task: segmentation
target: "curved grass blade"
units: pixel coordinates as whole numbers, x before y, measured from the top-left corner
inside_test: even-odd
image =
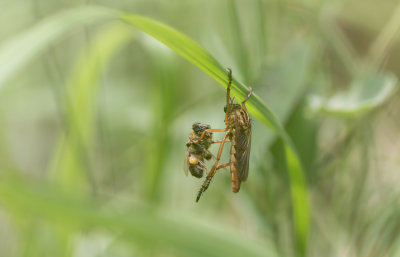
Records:
[[[87,157],[86,150],[91,147],[93,138],[95,121],[95,105],[98,88],[100,75],[105,66],[110,63],[110,59],[125,45],[131,41],[133,34],[131,29],[124,24],[119,23],[108,26],[99,32],[97,36],[80,57],[71,75],[71,80],[68,86],[68,93],[66,106],[67,114],[68,126],[66,135],[63,135],[60,141],[59,150],[54,159],[58,161],[55,165],[53,174],[58,182],[71,189],[78,190],[87,185],[87,178],[91,178],[90,174],[85,174],[85,170],[90,170],[85,167],[83,158]]]
[[[246,239],[236,234],[217,227],[204,226],[193,218],[174,213],[167,214],[166,212],[158,213],[155,209],[144,206],[136,206],[132,210],[118,211],[104,207],[84,197],[66,193],[58,188],[51,188],[41,185],[29,183],[13,178],[3,178],[0,181],[0,203],[3,208],[11,211],[15,215],[28,215],[30,219],[39,219],[55,225],[59,228],[84,230],[92,229],[95,231],[104,230],[114,235],[123,235],[120,239],[126,241],[135,249],[141,242],[143,247],[151,249],[167,249],[177,253],[181,256],[207,256],[216,257],[221,256],[240,257],[245,256],[250,257],[277,256],[269,245],[257,243],[250,239]]]
[[[310,106],[313,111],[324,113],[330,115],[346,117],[351,117],[363,115],[377,108],[393,96],[398,89],[397,78],[393,73],[373,73],[365,75],[354,80],[347,91],[339,93],[327,99],[325,99],[319,96],[312,96],[310,99]]]
[[[110,9],[99,7],[83,7],[62,12],[47,18],[30,28],[26,31],[8,40],[2,42],[0,46],[0,63],[4,64],[0,67],[0,86],[5,83],[8,79],[27,63],[49,45],[63,36],[73,28],[91,21],[103,20],[109,18],[115,17],[115,12]]]
[[[291,183],[291,190],[293,210],[293,219],[297,252],[301,255],[305,255],[309,224],[309,204],[306,183],[302,166],[298,155],[290,138],[277,118],[255,93],[246,104],[249,111],[253,116],[280,136],[285,144],[286,154],[286,161],[288,166]],[[205,72],[225,88],[229,79],[225,68],[201,46],[187,36],[168,26],[144,16],[127,14],[121,14],[121,19],[134,26],[158,40],[183,57],[194,64]],[[238,80],[233,79],[231,94],[240,102],[246,97],[249,91],[247,87]]]
[[[0,68],[0,85],[4,83],[7,79],[48,45],[63,35],[70,29],[89,20],[102,20],[106,18],[116,18],[117,14],[114,10],[98,7],[84,7],[61,13],[49,18],[27,31],[7,42],[0,47],[0,62],[9,64]],[[303,169],[293,144],[277,118],[255,93],[247,103],[249,112],[257,119],[280,136],[286,145],[286,157],[291,181],[291,185],[295,239],[299,253],[304,256],[309,224],[309,205]],[[227,84],[227,73],[224,67],[203,48],[198,44],[183,34],[170,27],[146,17],[121,13],[118,17],[160,41],[207,73],[225,88]],[[248,88],[238,80],[234,79],[231,94],[239,101],[243,100],[249,92]]]

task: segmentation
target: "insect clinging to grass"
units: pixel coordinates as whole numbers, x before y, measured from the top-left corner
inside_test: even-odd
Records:
[[[252,94],[252,88],[251,88],[246,98],[239,104],[234,103],[232,98],[230,96],[230,90],[232,83],[232,71],[228,67],[228,80],[225,113],[225,129],[205,129],[202,133],[198,140],[193,142],[201,142],[206,137],[207,133],[216,132],[223,132],[225,133],[222,140],[217,142],[220,144],[216,160],[200,189],[197,195],[196,202],[198,202],[203,192],[207,190],[216,171],[222,168],[229,167],[231,175],[232,189],[233,192],[239,192],[241,183],[247,179],[249,171],[249,161],[251,142],[251,120],[245,104]],[[231,142],[229,163],[219,164],[224,146],[226,142]]]

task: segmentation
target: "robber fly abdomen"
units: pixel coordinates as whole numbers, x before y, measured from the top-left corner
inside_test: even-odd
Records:
[[[244,103],[243,106],[237,104],[230,104],[230,112],[228,120],[228,125],[229,137],[231,141],[230,158],[230,167],[232,186],[232,192],[238,192],[240,188],[241,181],[245,181],[248,177],[249,165],[249,161],[251,141],[251,126],[250,117],[245,108]]]

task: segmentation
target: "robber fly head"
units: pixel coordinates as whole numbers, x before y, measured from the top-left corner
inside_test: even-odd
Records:
[[[239,104],[230,103],[229,108],[230,110],[229,111],[231,112],[235,110],[241,109],[241,105]],[[224,107],[224,111],[226,114],[227,108],[227,106]]]

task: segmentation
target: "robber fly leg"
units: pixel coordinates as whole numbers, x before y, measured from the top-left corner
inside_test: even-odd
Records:
[[[242,105],[251,97],[253,90],[251,87],[247,96],[241,103]]]
[[[223,143],[232,142],[229,140],[223,140],[225,141],[221,140],[219,140],[211,142],[214,144],[215,143],[220,143],[225,142]]]
[[[221,158],[222,152],[224,146],[225,140],[229,133],[229,130],[224,136],[220,145],[218,153],[217,158],[212,168],[208,174],[205,181],[204,182],[198,193],[196,200],[196,202],[198,202],[202,194],[208,187],[212,179],[216,172],[220,158]],[[220,168],[226,167],[225,166],[221,165],[219,166],[223,166],[223,167]]]
[[[230,97],[230,89],[232,82],[232,70],[229,68],[227,68],[228,74],[228,82],[227,89],[226,104],[225,121],[226,126],[228,123],[228,119],[230,112],[230,103],[229,105]]]
[[[213,173],[210,172],[205,181],[203,184],[202,188],[200,190],[196,199],[196,201],[197,203],[200,198],[201,194],[208,189],[208,187],[211,182],[211,181],[217,170],[224,168],[225,170],[229,172],[226,168],[226,167],[230,166],[231,163],[226,163],[216,166],[216,167],[213,171]]]
[[[195,140],[194,143],[196,143],[202,140],[206,133],[213,132],[224,132],[227,130],[223,129],[207,129],[203,131],[199,139]]]
[[[226,163],[224,164],[218,165],[216,168],[216,170],[223,168],[225,168],[229,166],[230,166],[231,163]]]
[[[251,97],[253,90],[251,87],[249,93],[247,96],[241,103],[242,108],[247,112],[246,105],[245,107],[245,102]]]

